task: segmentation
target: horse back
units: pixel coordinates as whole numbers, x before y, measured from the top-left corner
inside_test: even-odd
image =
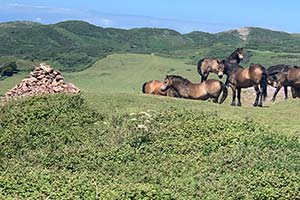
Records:
[[[218,61],[216,58],[207,58],[200,60],[198,63],[198,71],[201,70],[202,75],[203,73],[212,72],[217,73],[218,69],[219,66]]]
[[[267,71],[266,70],[262,65],[258,64],[251,64],[249,68],[249,76],[252,82],[258,84],[261,80],[264,75],[267,75]]]
[[[296,84],[300,84],[300,68],[290,68],[287,73],[287,80],[290,82],[294,82]]]
[[[145,83],[144,82],[143,88],[143,92],[147,94],[158,94],[162,95],[159,93],[163,93],[160,90],[161,85],[162,87],[162,82],[157,80],[153,80],[149,81]]]

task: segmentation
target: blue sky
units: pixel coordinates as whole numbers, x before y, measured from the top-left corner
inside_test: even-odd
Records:
[[[209,32],[218,32],[247,26],[252,26],[284,31],[289,32],[296,32],[300,33],[300,27],[298,21],[300,18],[300,1],[294,0],[277,1],[265,0],[207,0],[203,1],[199,0],[102,0],[47,0],[0,0],[0,22],[20,20],[25,20],[34,21],[47,24],[71,19],[82,20],[104,27],[132,28],[137,27],[154,27],[175,29],[180,32],[185,33],[198,30]]]

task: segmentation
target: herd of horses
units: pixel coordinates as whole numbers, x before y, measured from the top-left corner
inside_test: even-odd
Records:
[[[201,83],[194,83],[183,77],[176,75],[167,75],[164,81],[152,80],[144,83],[142,87],[142,93],[182,98],[204,100],[211,99],[216,103],[223,103],[227,96],[228,92],[227,88],[230,87],[232,91],[232,106],[241,106],[241,89],[244,88],[254,87],[256,93],[256,97],[253,106],[257,106],[261,107],[267,96],[267,86],[270,85],[276,88],[272,100],[275,101],[277,94],[282,87],[284,88],[285,98],[286,100],[288,97],[288,88],[290,85],[293,98],[300,98],[300,69],[299,67],[280,64],[266,68],[259,64],[252,64],[247,68],[243,68],[240,64],[244,57],[244,48],[237,48],[227,59],[209,58],[205,58],[200,60],[197,65],[197,71],[201,78]],[[225,83],[219,80],[213,79],[207,79],[210,73],[216,73],[221,80],[223,75],[226,75],[226,79]],[[221,99],[219,98],[222,93]]]

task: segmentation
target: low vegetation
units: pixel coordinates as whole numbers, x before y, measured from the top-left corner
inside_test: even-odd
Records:
[[[6,63],[5,63],[2,65],[0,65],[0,79],[7,76],[11,76],[15,73],[17,73],[18,69],[17,70],[17,65],[15,61],[12,62]]]
[[[207,112],[196,112],[189,109],[176,108],[155,110],[155,109],[131,113],[112,113],[96,111],[89,106],[81,95],[54,95],[46,97],[39,97],[29,98],[10,103],[0,108],[1,147],[0,152],[1,165],[0,176],[0,198],[29,199],[45,198],[56,199],[115,199],[119,198],[124,199],[231,199],[297,199],[299,192],[299,158],[300,148],[298,136],[278,134],[273,130],[257,124],[251,120],[224,120],[215,113]]]

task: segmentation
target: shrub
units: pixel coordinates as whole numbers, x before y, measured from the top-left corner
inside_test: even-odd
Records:
[[[241,121],[224,120],[214,113],[206,113],[175,109],[125,114],[103,114],[92,110],[80,95],[56,95],[54,96],[29,98],[11,103],[0,108],[0,141],[1,145],[0,154],[0,198],[34,199],[39,198],[63,199],[208,199],[295,199],[299,191],[299,138],[290,136],[277,135],[249,120]]]
[[[7,63],[6,63],[1,66],[0,67],[0,74],[2,77],[5,76],[11,76],[15,73],[17,72],[17,65],[15,61]]]

